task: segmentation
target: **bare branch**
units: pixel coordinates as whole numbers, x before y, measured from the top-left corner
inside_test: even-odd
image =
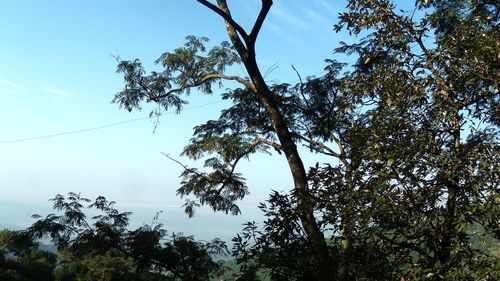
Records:
[[[178,164],[186,171],[190,173],[193,173],[199,176],[204,178],[208,181],[211,182],[214,182],[209,179],[203,174],[199,172],[198,172],[194,169],[190,168],[174,158],[170,156],[170,155],[163,152],[161,152],[162,154],[172,161]]]
[[[279,64],[277,63],[274,64],[267,69],[263,76],[265,78],[275,70],[278,68],[279,68]]]
[[[262,0],[262,7],[257,18],[255,23],[250,33],[249,38],[252,42],[255,42],[259,32],[266,17],[274,1],[270,0]]]
[[[348,161],[346,158],[346,152],[345,147],[341,141],[340,138],[342,138],[342,136],[340,133],[338,137],[333,134],[331,136],[332,138],[339,148],[340,152],[338,158],[347,168],[349,166],[349,162]]]
[[[217,0],[218,7],[209,1],[205,0],[196,0],[200,3],[215,12],[225,20],[227,32],[233,44],[240,55],[243,59],[247,57],[248,53],[247,49],[241,40],[240,35],[247,44],[248,42],[248,35],[244,29],[237,23],[236,23],[232,17],[229,9],[227,5],[226,0]]]
[[[257,141],[261,143],[265,144],[272,147],[280,154],[281,154],[281,152],[282,148],[280,144],[276,143],[266,139],[260,138],[258,138],[254,141]]]
[[[304,84],[301,76],[297,69],[296,69],[294,65],[292,65],[292,67],[298,77],[300,84],[300,93],[302,98],[308,107],[310,106],[309,103],[304,94]]]
[[[300,74],[297,69],[296,69],[294,65],[292,65],[292,68],[295,72],[298,77],[299,81],[302,87],[303,84],[304,86],[303,80]]]
[[[241,84],[242,84],[247,87],[254,92],[256,92],[257,91],[253,83],[249,81],[238,76],[231,76],[220,74],[210,74],[208,75],[207,75],[203,78],[202,79],[200,84],[208,81],[214,79],[218,79],[231,80],[239,82]]]
[[[205,0],[197,0],[198,2],[207,7],[219,15],[235,29],[236,29],[241,36],[242,36],[245,41],[248,39],[248,35],[244,29],[237,23],[234,20],[229,12],[229,10],[224,8],[220,8],[213,4],[209,1]],[[218,0],[218,2],[222,2],[220,1]]]

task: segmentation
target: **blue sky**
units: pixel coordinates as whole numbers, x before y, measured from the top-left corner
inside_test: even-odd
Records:
[[[186,35],[207,36],[214,44],[227,39],[221,19],[194,0],[132,1],[114,0],[62,1],[19,0],[1,2],[0,13],[0,142],[89,128],[148,116],[148,106],[141,112],[129,113],[111,102],[113,95],[123,87],[122,77],[115,73],[116,62],[113,56],[129,59],[140,58],[146,66],[154,68],[153,62],[163,52],[182,46]],[[47,199],[58,193],[79,192],[90,198],[100,194],[117,201],[122,208],[144,214],[148,218],[154,215],[153,210],[168,209],[164,214],[167,225],[171,222],[180,226],[189,219],[180,215],[181,200],[175,197],[181,167],[164,157],[160,152],[178,156],[191,135],[193,126],[209,119],[215,119],[225,104],[220,102],[217,95],[207,96],[192,94],[186,111],[179,115],[169,114],[163,115],[154,134],[154,123],[147,119],[109,128],[82,133],[15,143],[0,143],[0,201],[17,202],[1,210],[0,223],[15,225],[26,224],[30,221],[18,218],[43,206],[48,207]],[[304,76],[321,74],[324,66],[323,59],[332,57],[332,51],[341,40],[350,40],[342,33],[338,34],[332,31],[337,15],[346,4],[342,1],[291,1],[276,1],[260,34],[257,52],[261,68],[265,71],[274,65],[280,66],[266,78],[270,81],[285,81],[294,83],[298,80],[291,67],[292,63]],[[255,215],[255,204],[266,197],[270,189],[286,190],[292,186],[285,160],[279,156],[272,157],[261,155],[252,158],[249,163],[242,163],[240,169],[247,179],[252,195],[243,205],[244,216],[238,219],[228,219],[221,215],[211,217],[237,224]],[[257,0],[229,1],[235,18],[249,29],[258,11]],[[242,67],[235,67],[232,74],[245,75]],[[308,156],[308,163],[312,164],[317,158]],[[177,221],[168,221],[174,215]]]

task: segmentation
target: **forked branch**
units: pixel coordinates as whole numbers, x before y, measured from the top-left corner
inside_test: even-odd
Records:
[[[209,1],[205,0],[197,0],[198,2],[207,7],[222,17],[225,21],[228,34],[234,46],[240,55],[242,59],[248,57],[248,53],[247,48],[243,43],[240,38],[241,37],[248,44],[248,35],[244,29],[237,23],[236,23],[232,17],[229,9],[227,5],[226,0],[217,0],[218,7]]]
[[[200,3],[213,11],[219,15],[235,29],[237,30],[240,35],[245,41],[248,40],[248,35],[244,29],[233,19],[227,8],[223,10],[215,5],[209,1],[205,0],[196,0]]]
[[[207,0],[196,0],[200,3],[216,13],[226,21],[226,27],[230,38],[235,47],[243,58],[246,58],[249,54],[254,56],[255,43],[264,21],[273,3],[273,0],[262,0],[262,7],[249,35],[240,24],[238,24],[232,17],[229,9],[226,0],[217,0],[218,6]],[[241,39],[243,39],[244,45]]]

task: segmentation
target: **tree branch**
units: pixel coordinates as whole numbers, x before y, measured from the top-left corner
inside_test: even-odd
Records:
[[[248,149],[244,151],[240,154],[234,159],[233,163],[228,163],[231,168],[228,178],[223,182],[217,191],[216,196],[218,197],[229,182],[229,181],[232,177],[236,168],[236,166],[241,159],[246,156],[253,152],[256,147],[260,144],[264,144],[272,146],[273,146],[278,152],[281,147],[280,145],[270,141],[260,138],[256,138],[250,145]]]
[[[172,161],[178,164],[186,171],[190,173],[194,173],[201,177],[205,178],[207,181],[212,182],[203,174],[194,170],[195,169],[190,168],[179,161],[170,156],[170,155],[163,152],[160,153],[162,154]]]
[[[439,73],[435,68],[433,64],[433,60],[432,55],[425,45],[422,40],[422,35],[418,35],[413,31],[415,38],[415,40],[425,56],[427,62],[425,66],[425,67],[431,71],[431,72],[435,77],[435,79],[438,85],[442,87],[442,90],[447,91],[449,91],[449,87],[447,85],[446,81]]]
[[[226,23],[226,27],[229,36],[233,44],[242,58],[246,58],[248,53],[247,49],[239,37],[240,35],[247,44],[249,40],[248,35],[244,29],[237,23],[235,22],[230,13],[230,11],[227,5],[226,0],[217,0],[218,7],[209,1],[205,0],[196,0],[200,3],[216,13],[224,19]]]
[[[254,92],[256,92],[257,91],[253,83],[249,81],[238,76],[231,76],[220,74],[209,74],[202,78],[201,82],[200,84],[213,79],[218,79],[231,80],[239,82],[241,84],[242,84],[247,87]]]
[[[307,138],[301,135],[297,134],[297,136],[299,139],[309,144],[305,146],[307,147],[316,151],[316,152],[335,157],[341,159],[343,155],[336,152],[324,144],[320,142]]]
[[[272,147],[280,154],[281,154],[282,146],[279,144],[275,142],[265,139],[262,138],[258,138],[254,141],[257,141],[261,143],[265,144]]]
[[[222,9],[213,4],[209,1],[205,0],[196,0],[200,3],[213,11],[219,15],[226,21],[234,28],[238,31],[245,41],[248,37],[248,35],[246,32],[239,24],[235,22],[230,13],[228,9],[222,8]],[[219,0],[216,2],[220,2]]]
[[[253,42],[255,42],[259,32],[266,17],[274,1],[270,0],[262,0],[262,7],[251,31],[249,36],[249,40]]]
[[[292,68],[295,72],[298,77],[300,84],[300,93],[303,100],[308,108],[310,107],[310,105],[304,94],[304,88],[305,86],[302,78],[300,74],[297,69],[296,69],[294,65],[292,65]],[[320,117],[318,116],[317,116],[318,118]]]
[[[245,86],[254,92],[256,92],[255,86],[249,81],[238,76],[233,76],[221,74],[209,74],[204,76],[200,81],[191,85],[186,86],[173,89],[170,90],[164,94],[156,96],[150,96],[148,100],[158,102],[162,99],[174,93],[181,92],[189,88],[197,87],[211,80],[219,79],[236,81]],[[148,94],[150,92],[146,90]]]
[[[345,147],[339,138],[333,134],[331,136],[332,138],[339,148],[340,152],[338,159],[347,167],[349,167],[350,166],[348,161],[346,158],[346,154]],[[339,137],[342,137],[341,133],[340,135],[339,133]]]

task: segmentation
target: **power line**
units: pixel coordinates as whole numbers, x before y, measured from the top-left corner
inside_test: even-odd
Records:
[[[29,141],[34,140],[50,138],[61,136],[81,133],[91,131],[98,130],[110,127],[122,125],[128,123],[134,122],[142,120],[149,119],[149,117],[142,117],[144,118],[140,118],[114,123],[101,126],[84,129],[69,131],[58,133],[41,136],[29,137],[23,138],[4,141],[0,141],[0,145],[1,144],[20,142]]]
[[[3,141],[0,141],[0,144],[15,143],[43,139],[52,138],[62,136],[82,133],[97,130],[99,130],[111,127],[118,126],[134,122],[150,119],[150,117],[144,117],[113,123],[100,126],[83,129],[68,131],[57,133],[47,135],[30,137],[15,139]],[[208,103],[183,109],[183,111],[196,109],[212,105],[217,103],[224,102],[222,101],[216,101],[214,102]]]

